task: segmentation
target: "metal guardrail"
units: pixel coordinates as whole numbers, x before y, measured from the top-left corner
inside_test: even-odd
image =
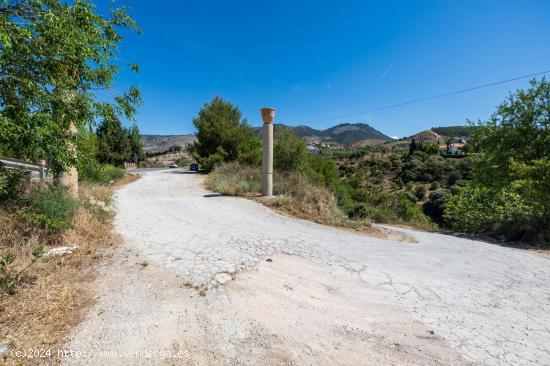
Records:
[[[15,159],[7,158],[0,158],[0,163],[4,166],[9,169],[19,169],[24,171],[33,172],[37,172],[39,179],[41,183],[46,179],[47,169],[45,161],[43,160],[38,164],[34,164]]]

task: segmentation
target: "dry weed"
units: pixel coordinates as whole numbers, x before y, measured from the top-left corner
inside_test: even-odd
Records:
[[[99,215],[95,207],[89,204],[91,198],[97,201],[108,202],[114,189],[122,184],[104,187],[82,184],[80,188],[81,207],[73,220],[73,228],[48,239],[48,247],[57,246],[77,246],[73,253],[60,256],[50,256],[39,261],[31,269],[16,289],[14,294],[0,298],[0,344],[16,350],[29,349],[51,349],[54,354],[54,359],[48,359],[47,362],[56,362],[57,348],[64,344],[68,333],[82,318],[82,309],[94,302],[92,295],[85,290],[85,285],[94,279],[94,265],[102,258],[106,247],[117,244],[120,239],[113,231],[110,216]],[[45,234],[39,230],[28,228],[16,213],[3,207],[0,211],[0,252],[9,248],[16,253],[21,266],[35,243],[40,243]],[[0,358],[7,365],[43,363],[44,359],[15,359],[8,356],[4,359]],[[133,176],[124,180],[125,184],[140,177]]]

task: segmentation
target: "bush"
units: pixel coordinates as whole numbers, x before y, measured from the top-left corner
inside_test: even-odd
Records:
[[[104,165],[101,165],[92,160],[86,162],[83,167],[79,167],[79,180],[94,183],[104,184],[105,185],[123,178],[126,174],[125,170],[108,164]]]
[[[64,188],[48,188],[39,190],[33,193],[28,199],[29,206],[28,211],[24,212],[24,217],[31,223],[36,225],[49,232],[57,232],[72,227],[72,220],[78,209],[79,204],[77,200],[69,196]]]
[[[426,187],[422,185],[420,186],[418,186],[415,191],[416,198],[418,198],[418,200],[422,200],[425,198],[427,191]]]
[[[448,202],[450,195],[447,191],[437,190],[430,193],[428,201],[423,205],[423,209],[424,213],[430,217],[431,219],[440,224],[443,224],[443,215],[446,203]]]
[[[125,170],[111,165],[103,165],[101,171],[101,179],[99,183],[106,184],[110,183],[112,181],[116,181],[123,178],[126,174]]]
[[[451,196],[445,207],[444,214],[444,218],[449,221],[453,229],[458,231],[478,234],[485,233],[490,234],[498,231],[510,222],[514,221],[527,219],[530,215],[532,210],[521,196],[512,190],[508,189],[496,190],[480,186],[470,185],[459,189],[458,193]]]
[[[274,154],[274,169],[281,171],[290,171],[297,170],[304,162],[307,152],[305,148],[306,146],[305,141],[295,135],[290,129],[284,128],[277,128],[275,135]]]
[[[428,223],[428,220],[421,210],[417,207],[415,203],[407,194],[403,193],[398,195],[394,199],[392,203],[395,207],[398,218],[406,222]]]
[[[299,171],[309,178],[312,183],[322,186],[327,187],[334,192],[337,185],[341,184],[340,176],[336,164],[319,155],[308,154],[304,162]]]
[[[345,216],[333,195],[327,188],[313,183],[310,178],[301,172],[291,171],[274,175],[274,194],[278,196],[266,202],[268,205],[282,209],[300,217],[327,224],[340,225],[345,225]],[[242,196],[258,196],[261,191],[261,173],[259,167],[244,166],[237,163],[226,163],[216,168],[206,179],[206,187],[211,190],[222,194]]]
[[[37,245],[32,248],[30,261],[21,269],[14,268],[14,264],[16,256],[10,249],[6,250],[0,257],[0,289],[5,294],[12,294],[14,288],[20,281],[22,277],[21,275],[37,262],[37,260],[43,257],[44,253],[44,247],[41,245]]]
[[[261,173],[259,168],[255,167],[243,166],[237,163],[228,163],[218,166],[208,177],[205,183],[206,187],[212,191],[227,195],[236,196],[244,196],[258,194],[261,192]]]
[[[5,201],[19,199],[21,192],[22,177],[22,173],[20,170],[10,169],[6,169],[0,162],[0,202]]]

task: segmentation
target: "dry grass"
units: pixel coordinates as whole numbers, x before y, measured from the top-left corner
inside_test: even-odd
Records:
[[[252,197],[259,196],[261,191],[261,178],[259,168],[246,166],[242,166],[236,163],[228,163],[216,168],[207,178],[205,182],[206,187],[211,190],[223,194],[233,196],[241,196]]]
[[[327,188],[314,185],[302,174],[294,172],[289,172],[276,174],[274,180],[274,197],[270,199],[260,198],[261,184],[259,168],[243,166],[235,163],[228,163],[217,168],[205,179],[205,185],[208,189],[221,194],[252,198],[265,205],[272,208],[281,213],[322,224],[349,229],[382,238],[395,238],[387,233],[371,226],[370,222],[350,220],[338,205],[334,196]]]
[[[27,349],[51,349],[56,358],[57,348],[64,344],[68,333],[81,319],[84,308],[94,302],[92,295],[85,290],[85,285],[94,279],[94,264],[102,259],[105,248],[117,244],[119,239],[112,229],[110,213],[90,203],[90,198],[96,201],[108,202],[114,189],[124,183],[135,180],[137,176],[132,176],[119,183],[108,187],[104,186],[81,185],[80,190],[81,207],[73,219],[73,228],[52,237],[35,228],[28,229],[16,211],[5,208],[0,209],[0,253],[10,248],[17,256],[16,267],[24,266],[33,245],[43,243],[47,239],[47,249],[57,246],[76,246],[74,253],[61,256],[50,256],[32,266],[12,295],[0,297],[0,344],[16,350]],[[46,360],[13,359],[9,357],[0,361],[8,365],[39,363]],[[48,364],[54,360],[48,359]]]
[[[345,214],[339,207],[333,195],[327,188],[318,186],[311,184],[307,178],[301,174],[292,172],[277,174],[274,180],[274,194],[276,195],[273,199],[265,200],[265,204],[276,209],[290,214],[294,216],[327,225],[349,227],[362,225],[363,223],[354,223],[349,220]]]

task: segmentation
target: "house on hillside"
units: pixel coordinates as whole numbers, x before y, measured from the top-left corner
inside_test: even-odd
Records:
[[[450,144],[447,150],[447,154],[453,155],[464,154],[465,154],[464,148],[465,144],[466,143],[454,143]]]
[[[318,154],[320,153],[320,149],[317,147],[313,145],[308,145],[307,144],[306,149],[309,151],[314,154]]]

